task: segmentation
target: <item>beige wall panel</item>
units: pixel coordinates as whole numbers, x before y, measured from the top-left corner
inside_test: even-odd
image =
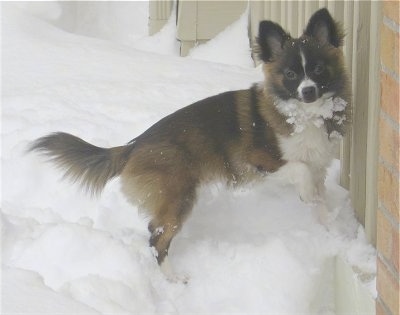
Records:
[[[197,12],[197,39],[203,39],[207,40],[212,38],[227,27],[229,25],[234,22],[243,14],[247,7],[247,1],[202,1],[198,3]]]
[[[163,0],[165,1],[159,0],[151,0],[153,1],[149,1],[149,35],[152,35],[156,33],[161,30],[161,29],[169,19],[173,5],[173,1]]]
[[[179,40],[184,41],[195,41],[197,32],[197,5],[198,5],[197,1],[180,1],[178,5],[177,28],[177,36]]]
[[[378,33],[377,26],[380,19],[379,10],[381,2],[361,1],[339,1],[318,0],[314,1],[249,1],[250,28],[249,33],[253,44],[257,35],[259,21],[267,19],[279,23],[295,37],[299,36],[304,29],[311,15],[318,9],[322,7],[327,7],[337,20],[342,21],[346,34],[344,51],[348,68],[352,79],[353,105],[354,110],[352,128],[342,143],[340,156],[342,161],[342,165],[340,181],[342,185],[350,190],[353,204],[360,222],[365,223],[369,239],[374,242],[374,235],[376,200],[377,120],[379,86],[377,73],[379,65],[378,46]],[[178,39],[186,42],[181,45],[188,50],[196,41],[211,39],[225,27],[237,19],[245,9],[248,1],[180,1],[178,13]]]

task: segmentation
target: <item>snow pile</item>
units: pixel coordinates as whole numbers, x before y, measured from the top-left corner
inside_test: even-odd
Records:
[[[117,6],[109,1],[97,1],[93,2],[81,1],[67,1],[58,3],[62,8],[62,14],[56,24],[66,30],[73,33],[113,41],[117,43],[130,44],[135,42],[135,41],[148,35],[148,5],[147,1],[136,2],[130,1],[121,1]],[[132,17],[132,12],[136,13]]]
[[[116,5],[112,2],[102,1],[91,2],[85,1],[69,1],[37,2],[25,1],[14,4],[19,8],[37,17],[41,18],[50,22],[54,25],[72,33],[92,37],[108,40],[124,44],[131,44],[144,37],[148,34],[148,1],[125,1],[121,2]]]
[[[14,4],[2,3],[2,52],[3,56],[2,91],[2,247],[3,269],[2,314],[152,314],[229,313],[332,314],[334,310],[334,257],[340,254],[362,271],[374,274],[374,252],[366,243],[351,208],[347,192],[337,184],[338,161],[331,166],[327,183],[328,206],[339,215],[328,229],[318,224],[310,207],[300,202],[292,187],[280,187],[269,181],[232,191],[218,185],[203,187],[192,215],[172,245],[170,252],[171,261],[177,271],[190,277],[188,285],[167,282],[162,275],[148,246],[147,219],[139,216],[137,209],[129,205],[119,191],[120,184],[118,179],[108,183],[100,199],[91,199],[70,183],[60,180],[60,172],[37,156],[25,152],[29,142],[50,132],[61,131],[72,133],[98,146],[116,146],[127,142],[167,114],[199,99],[228,90],[246,88],[263,78],[260,69],[239,67],[144,52],[112,42],[69,33],[25,12],[16,9]]]
[[[50,22],[53,22],[59,20],[63,12],[60,2],[44,2],[34,3],[30,1],[21,1],[14,4],[17,8],[28,12],[32,15]]]
[[[303,131],[310,122],[318,128],[324,125],[324,119],[333,118],[340,125],[346,120],[346,116],[342,113],[348,104],[345,100],[340,97],[329,97],[322,103],[318,100],[313,103],[303,103],[295,99],[284,100],[277,98],[275,101],[275,105],[280,112],[287,117],[286,123],[287,122],[294,125],[294,133],[299,133]],[[336,111],[340,113],[340,115],[335,115]],[[341,138],[340,134],[334,138]]]
[[[180,44],[177,39],[176,18],[176,3],[172,10],[171,15],[167,22],[161,30],[157,33],[151,36],[149,36],[137,41],[132,46],[140,50],[150,52],[154,52],[158,54],[167,55],[180,56]]]
[[[230,25],[223,31],[206,43],[198,46],[190,50],[188,57],[193,59],[204,60],[226,64],[235,65],[241,65],[245,67],[254,67],[254,62],[251,56],[251,52],[248,34],[248,8],[238,20]]]

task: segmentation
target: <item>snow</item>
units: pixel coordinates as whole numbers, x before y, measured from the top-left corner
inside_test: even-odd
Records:
[[[248,31],[248,8],[240,17],[237,21],[228,26],[225,30],[206,43],[197,46],[190,50],[188,57],[194,59],[211,61],[226,64],[235,65],[239,64],[244,66],[251,67],[255,64],[251,57],[251,51],[249,46]],[[242,43],[242,45],[238,45],[237,43]]]
[[[346,120],[346,116],[341,113],[341,115],[335,115],[335,113],[344,111],[347,105],[348,105],[346,101],[340,97],[327,97],[322,104],[319,100],[312,103],[303,103],[295,99],[284,100],[276,98],[275,105],[281,113],[288,117],[287,122],[294,125],[294,133],[301,133],[306,128],[310,121],[311,121],[313,125],[319,128],[325,124],[323,119],[332,118],[340,125]],[[340,138],[335,134],[332,138]]]
[[[132,43],[132,46],[139,50],[151,52],[157,52],[157,54],[179,56],[180,52],[180,46],[179,41],[176,40],[177,35],[176,24],[176,5],[174,5],[170,17],[162,29],[157,33],[151,36],[145,37]]]
[[[58,3],[2,3],[2,310],[2,314],[159,314],[227,313],[334,314],[334,259],[339,254],[362,274],[370,275],[365,281],[374,295],[375,271],[375,252],[367,242],[351,207],[348,192],[338,185],[339,162],[335,161],[330,168],[327,181],[327,204],[338,217],[328,228],[319,224],[311,207],[301,202],[291,186],[278,186],[269,181],[231,190],[217,183],[202,189],[192,215],[171,246],[170,261],[178,273],[189,276],[188,284],[168,282],[161,273],[148,245],[147,220],[121,196],[119,179],[109,182],[100,198],[94,200],[67,181],[61,180],[59,171],[38,156],[25,153],[29,142],[50,132],[61,131],[73,133],[98,146],[114,146],[126,143],[164,116],[199,99],[224,91],[245,88],[262,79],[261,69],[249,67],[244,58],[233,66],[214,62],[182,58],[172,54],[159,54],[160,50],[169,51],[173,30],[169,24],[159,47],[153,37],[145,37],[141,28],[136,35],[122,27],[129,10],[143,20],[143,10],[133,10],[135,3],[115,5],[113,12],[125,17],[106,20],[111,30],[105,36],[104,25],[89,25],[93,21],[81,19],[75,10]],[[105,13],[103,5],[96,2],[92,6],[85,4],[90,15],[98,21]],[[152,53],[139,50],[141,40],[153,41]],[[230,38],[229,29],[218,36],[221,42]],[[235,46],[247,49],[248,42],[235,42]],[[242,31],[245,26],[243,19],[235,26]],[[71,25],[80,25],[75,34]]]

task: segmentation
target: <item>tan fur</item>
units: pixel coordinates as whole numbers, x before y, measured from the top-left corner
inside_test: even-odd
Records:
[[[227,92],[207,98],[181,109],[162,119],[126,145],[109,149],[97,147],[69,134],[57,133],[36,140],[30,149],[44,153],[65,170],[65,175],[80,183],[93,193],[100,193],[108,181],[115,176],[121,176],[122,190],[129,201],[137,205],[149,217],[150,245],[156,249],[158,263],[162,264],[167,254],[172,239],[181,228],[192,208],[196,199],[196,191],[198,186],[210,180],[222,180],[233,186],[263,177],[280,169],[287,161],[283,160],[277,137],[289,137],[293,132],[293,127],[274,105],[275,100],[270,85],[265,84],[244,90]],[[263,67],[267,82],[282,85],[283,76],[275,63],[267,61]],[[339,126],[333,119],[324,121],[328,136],[332,130],[344,134],[345,124]],[[339,67],[343,67],[343,57],[339,48],[331,48],[327,54],[339,55]],[[346,91],[342,97],[350,103],[350,94]],[[349,105],[344,114],[350,116]]]
[[[130,201],[139,205],[142,210],[151,218],[149,229],[152,234],[150,244],[156,248],[158,255],[157,259],[161,264],[166,254],[171,240],[179,230],[190,212],[196,197],[196,187],[202,182],[214,179],[225,179],[228,184],[235,185],[262,177],[262,173],[275,171],[285,162],[270,155],[267,151],[260,148],[254,148],[251,141],[253,124],[249,113],[250,101],[249,90],[243,90],[234,92],[239,128],[241,132],[240,140],[227,144],[225,150],[225,157],[212,151],[209,139],[199,130],[187,128],[183,141],[185,149],[180,145],[170,143],[170,139],[151,143],[138,144],[121,174],[122,186],[123,191]]]

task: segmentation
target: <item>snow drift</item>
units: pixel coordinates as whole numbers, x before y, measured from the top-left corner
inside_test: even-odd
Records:
[[[259,185],[251,185],[232,191],[218,184],[203,188],[192,215],[171,247],[170,256],[176,270],[191,277],[187,285],[165,281],[148,246],[147,219],[140,216],[136,208],[129,205],[119,191],[119,179],[108,184],[100,199],[91,199],[70,183],[60,180],[60,173],[40,157],[24,152],[31,140],[54,131],[69,132],[99,146],[116,146],[127,142],[164,116],[199,99],[228,90],[245,88],[262,79],[261,71],[241,63],[235,66],[154,53],[141,51],[139,46],[120,44],[94,29],[84,36],[65,31],[55,19],[63,14],[53,7],[49,19],[28,9],[20,10],[16,5],[2,3],[2,233],[2,314],[152,314],[227,313],[334,314],[334,258],[340,255],[365,272],[374,273],[374,251],[366,242],[362,230],[354,217],[347,191],[338,185],[338,160],[330,168],[327,183],[330,209],[339,213],[328,229],[317,222],[310,207],[301,203],[292,187],[279,187],[267,181]],[[236,45],[249,45],[245,42]]]

